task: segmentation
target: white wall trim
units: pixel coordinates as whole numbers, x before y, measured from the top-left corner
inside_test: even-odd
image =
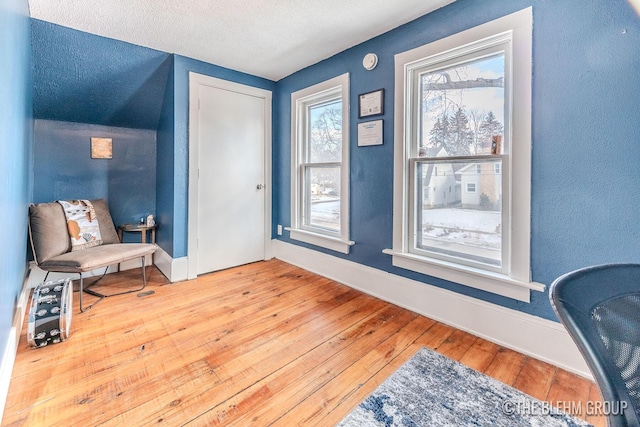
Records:
[[[29,280],[29,275],[23,280],[23,286],[16,305],[12,327],[11,327],[0,367],[0,421],[2,420],[8,394],[12,372],[16,356],[30,293]]]
[[[290,238],[296,240],[322,247],[341,253],[348,254],[351,246],[355,244],[355,241],[346,240],[346,241],[339,237],[334,237],[316,233],[302,229],[297,229],[289,227],[285,227],[286,230],[290,232]]]
[[[161,248],[158,248],[154,255],[154,262],[156,266],[172,283],[175,282],[187,280],[187,274],[188,264],[187,257],[183,257],[174,259]]]
[[[476,299],[447,290],[392,274],[370,267],[278,240],[274,240],[273,244],[276,258],[318,274],[420,314],[532,357],[549,363],[589,379],[593,378],[577,347],[564,327],[559,323]]]

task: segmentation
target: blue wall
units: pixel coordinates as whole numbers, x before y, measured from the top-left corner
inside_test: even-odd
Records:
[[[151,130],[122,128],[36,119],[34,129],[34,168],[37,172],[34,177],[33,199],[34,203],[73,199],[90,199],[103,198],[107,200],[113,220],[116,225],[135,222],[151,213],[155,215],[156,207],[156,132]],[[90,137],[99,137],[112,138],[112,159],[91,159],[90,154]]]
[[[586,265],[610,262],[640,261],[640,225],[636,218],[640,208],[640,170],[637,166],[640,159],[640,109],[637,104],[640,91],[640,20],[629,4],[623,0],[565,1],[523,0],[459,0],[452,4],[283,79],[277,83],[276,98],[277,123],[274,127],[274,152],[273,177],[275,190],[273,224],[290,225],[290,215],[290,96],[292,92],[346,72],[351,74],[350,175],[351,239],[356,242],[347,256],[290,240],[286,232],[280,239],[294,244],[308,247],[366,265],[545,318],[556,320],[546,293],[532,292],[532,302],[527,304],[394,267],[390,256],[382,254],[383,249],[392,247],[394,96],[394,55],[533,5],[533,128],[531,268],[534,281],[547,284],[563,273]],[[356,147],[357,94],[385,88],[384,146]],[[377,68],[367,73],[360,63],[367,52],[375,52],[380,59]]]
[[[0,240],[4,242],[0,257],[0,360],[4,355],[13,320],[17,299],[21,291],[26,271],[27,209],[31,189],[32,123],[31,85],[29,13],[27,0],[3,0],[0,4],[0,144],[2,154],[0,158],[0,207],[4,226],[0,228]]]
[[[108,201],[115,224],[133,222],[150,213],[157,215],[156,202],[156,129],[166,141],[167,128],[173,139],[171,128],[173,110],[167,111],[167,102],[172,102],[173,56],[167,53],[33,19],[31,23],[34,73],[33,108],[36,120],[35,155],[34,202],[46,202],[59,199],[88,198],[104,198]],[[113,160],[90,159],[89,142],[91,136],[113,137]],[[161,219],[157,238],[171,254],[172,224]],[[171,160],[163,153],[161,165]],[[130,240],[137,236],[125,235],[125,239]],[[168,178],[162,176],[161,184]]]
[[[35,118],[42,119],[120,127],[157,130],[164,92],[171,62],[170,54],[124,42],[95,35],[34,19],[32,23],[34,86],[33,93]]]
[[[169,73],[166,84],[157,133],[156,168],[157,183],[156,188],[156,211],[158,223],[162,225],[159,229],[156,238],[156,243],[169,255],[173,257],[174,215],[174,138],[174,104],[175,100],[174,89],[174,63],[175,59],[172,55]]]

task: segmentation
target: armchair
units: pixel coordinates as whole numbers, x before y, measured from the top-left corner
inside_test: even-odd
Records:
[[[105,200],[100,199],[91,201],[98,221],[102,244],[90,247],[72,251],[70,237],[64,210],[60,204],[56,202],[29,205],[29,231],[30,241],[36,264],[48,274],[52,272],[79,273],[80,292],[79,296],[81,313],[89,309],[106,297],[140,291],[146,287],[145,257],[154,253],[157,248],[156,244],[128,243],[121,243],[117,234]],[[88,289],[104,276],[109,266],[137,258],[141,258],[142,276],[142,287],[107,295]],[[104,274],[90,285],[85,287],[83,274],[101,268],[105,268]],[[87,307],[83,307],[83,292],[99,297],[99,299]]]

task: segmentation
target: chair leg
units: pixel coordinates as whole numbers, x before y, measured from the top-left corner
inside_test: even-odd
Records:
[[[144,289],[146,286],[146,269],[145,256],[141,257],[142,268],[143,284],[142,288],[140,290]]]
[[[81,312],[88,310],[104,298],[136,292],[143,290],[146,286],[146,277],[145,258],[143,255],[141,258],[142,268],[143,284],[141,287],[121,292],[110,294],[103,294],[99,292],[93,290],[88,288],[94,285],[106,275],[107,269],[105,272],[100,278],[89,285],[85,288],[83,288],[83,281],[82,274],[80,274],[80,308]],[[83,310],[82,306],[82,293],[85,292],[89,294],[101,298]]]
[[[82,313],[90,309],[99,302],[107,296],[102,295],[88,289],[84,289],[83,277],[82,273],[78,273],[80,274],[80,287],[79,291],[80,307],[80,312]],[[83,309],[83,293],[86,292],[92,295],[99,297],[99,299],[90,305]],[[91,286],[98,282],[104,275],[100,277],[100,278],[90,285]],[[106,270],[105,273],[106,275]]]

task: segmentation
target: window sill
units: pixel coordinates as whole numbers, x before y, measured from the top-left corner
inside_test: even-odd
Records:
[[[544,292],[546,288],[543,284],[518,280],[502,274],[489,272],[473,268],[431,259],[408,253],[394,251],[386,248],[382,252],[392,256],[392,262],[394,266],[417,272],[485,291],[526,302],[530,302],[530,290]]]
[[[345,254],[349,253],[350,246],[354,245],[355,242],[348,240],[342,240],[341,238],[328,236],[304,230],[291,228],[292,227],[285,227],[285,230],[289,231],[291,239],[297,240],[314,245]]]

